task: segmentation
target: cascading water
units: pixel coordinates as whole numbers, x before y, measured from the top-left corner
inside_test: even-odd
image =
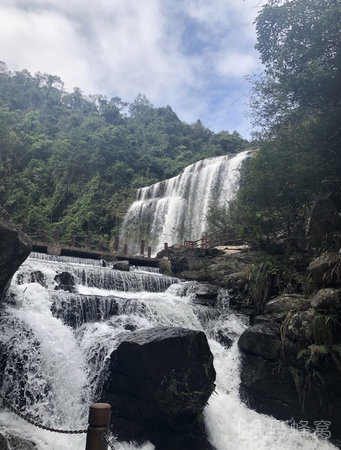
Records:
[[[239,186],[240,176],[240,170],[245,159],[250,156],[250,152],[245,151],[233,156],[226,155],[202,160],[185,168],[181,174],[172,178],[138,190],[136,200],[130,207],[125,217],[121,228],[120,241],[127,244],[130,254],[136,254],[139,249],[139,241],[144,238],[155,253],[163,247],[164,241],[170,245],[182,243],[184,239],[189,240],[195,240],[200,239],[207,226],[206,218],[211,205],[225,206],[234,198]]]
[[[219,450],[244,450],[248,448],[266,450],[318,449],[325,450],[334,448],[332,444],[319,440],[314,434],[301,434],[282,422],[248,409],[240,400],[238,395],[240,358],[237,343],[238,338],[246,326],[246,318],[229,310],[226,293],[222,291],[216,308],[212,308],[192,303],[191,289],[177,280],[154,273],[136,271],[124,274],[129,282],[114,284],[113,279],[121,279],[122,273],[105,268],[83,264],[81,260],[62,258],[57,262],[46,256],[42,259],[36,254],[24,263],[13,279],[7,301],[3,306],[0,318],[0,354],[6,355],[0,359],[0,389],[15,406],[38,421],[50,426],[67,429],[86,429],[88,405],[98,398],[98,388],[106,375],[106,357],[119,345],[122,335],[134,330],[159,326],[175,326],[206,331],[214,358],[214,363],[217,374],[216,391],[211,397],[204,413],[206,428],[211,443]],[[64,435],[52,433],[38,429],[20,419],[12,413],[2,410],[0,414],[0,434],[11,433],[34,442],[39,450],[85,450],[85,435]],[[56,289],[55,275],[68,271],[76,280],[74,293]],[[222,331],[233,343],[229,349],[224,348],[218,341]],[[114,443],[117,450],[136,449],[132,443]],[[142,448],[148,450],[155,448],[147,442]],[[108,271],[112,272],[107,284]],[[161,284],[159,278],[166,278]],[[156,292],[156,286],[163,292]]]

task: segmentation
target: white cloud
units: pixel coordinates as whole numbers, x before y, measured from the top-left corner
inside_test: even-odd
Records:
[[[211,117],[226,117],[226,129],[230,129],[228,115],[216,113],[215,108],[222,108],[223,100],[215,105],[214,93],[217,89],[223,94],[226,89],[226,103],[230,101],[229,96],[238,96],[245,86],[245,81],[242,76],[251,72],[256,68],[256,56],[253,47],[255,36],[253,21],[255,17],[259,0],[141,0],[99,0],[95,3],[89,0],[2,0],[0,7],[0,59],[4,60],[11,70],[27,69],[33,72],[40,71],[60,76],[68,89],[78,86],[87,93],[103,93],[109,96],[120,96],[123,100],[132,101],[140,91],[146,95],[157,106],[170,104],[182,119],[190,122]],[[235,92],[231,94],[229,82],[232,78]],[[222,127],[217,123],[214,129]],[[235,82],[240,76],[239,85]]]
[[[242,77],[250,73],[256,69],[258,65],[257,59],[253,56],[248,54],[231,51],[226,54],[218,53],[215,59],[216,61],[216,69],[219,75],[226,77]]]
[[[90,71],[89,66],[80,37],[75,32],[71,24],[64,16],[51,12],[44,12],[40,13],[18,10],[11,8],[0,8],[0,41],[1,57],[8,65],[10,69],[19,70],[25,68],[33,72],[45,72],[62,75],[63,79],[70,87],[81,84],[86,89],[92,89],[96,86],[87,75]]]

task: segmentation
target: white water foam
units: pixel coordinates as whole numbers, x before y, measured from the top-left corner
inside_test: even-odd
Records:
[[[262,450],[317,449],[326,450],[335,448],[332,444],[321,440],[311,433],[300,433],[279,421],[251,410],[240,401],[238,391],[240,381],[239,370],[240,358],[237,342],[238,337],[246,327],[245,317],[234,314],[225,307],[218,311],[198,305],[192,305],[190,297],[175,295],[182,289],[171,287],[164,293],[111,291],[101,288],[77,286],[86,295],[97,295],[104,299],[109,295],[119,295],[123,300],[116,315],[101,321],[91,321],[73,329],[52,315],[50,307],[56,296],[67,302],[72,298],[72,294],[62,291],[55,291],[53,282],[46,287],[28,282],[17,285],[14,280],[10,288],[17,302],[6,307],[1,328],[4,332],[2,338],[11,354],[5,371],[3,388],[13,402],[25,412],[33,415],[37,420],[54,427],[86,429],[88,405],[97,397],[96,385],[105,375],[106,361],[124,335],[132,330],[148,328],[158,325],[183,327],[204,330],[208,336],[217,374],[216,391],[211,397],[204,413],[206,427],[210,441],[219,450],[244,450],[249,448]],[[7,411],[0,411],[0,431],[9,432],[35,442],[39,450],[83,450],[85,446],[85,436],[53,434],[33,427]],[[52,270],[47,261],[46,267],[39,263],[39,269],[44,273],[44,280],[52,281],[56,272],[66,270],[62,262]],[[225,330],[233,341],[232,347],[228,350],[213,339],[217,330]],[[140,448],[129,443],[115,443],[116,450],[129,450],[136,449],[151,450],[155,447],[148,442]],[[29,259],[20,270],[25,281],[30,279],[29,272],[38,268]],[[27,404],[20,403],[23,397]]]

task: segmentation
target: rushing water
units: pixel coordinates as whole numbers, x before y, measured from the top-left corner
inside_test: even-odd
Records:
[[[243,161],[251,154],[246,151],[233,156],[226,155],[202,160],[185,168],[181,174],[172,178],[138,190],[136,200],[130,207],[125,217],[121,228],[120,241],[128,244],[129,253],[134,254],[138,252],[140,239],[145,239],[152,248],[154,253],[163,247],[163,243],[174,244],[180,244],[185,240],[195,240],[200,239],[207,226],[206,218],[211,205],[226,206],[233,199],[239,187],[240,171]]]
[[[214,363],[217,374],[216,391],[211,397],[204,413],[206,428],[210,440],[217,450],[235,450],[254,449],[267,450],[318,449],[327,450],[335,447],[325,441],[318,440],[313,434],[303,434],[292,429],[283,422],[250,410],[240,400],[238,395],[240,358],[237,343],[238,338],[246,326],[246,318],[229,310],[226,293],[221,292],[217,309],[192,304],[190,290],[176,279],[150,272],[135,270],[130,273],[123,273],[85,263],[78,259],[58,261],[48,257],[34,254],[22,266],[13,279],[9,295],[0,318],[0,348],[7,351],[6,365],[1,361],[3,371],[0,375],[1,390],[16,407],[46,425],[67,429],[83,429],[87,427],[88,404],[97,399],[99,386],[104,377],[107,358],[118,345],[123,332],[158,326],[177,326],[206,331],[214,358]],[[9,432],[35,442],[40,450],[85,450],[85,435],[64,435],[47,432],[34,427],[7,411],[1,410],[0,415],[0,432],[4,434]],[[75,293],[56,289],[55,275],[66,271],[72,274],[76,281]],[[217,340],[221,331],[234,342],[228,351]],[[132,443],[115,443],[117,450],[136,449]],[[154,445],[147,443],[141,449],[152,450]],[[122,284],[122,276],[127,277]]]

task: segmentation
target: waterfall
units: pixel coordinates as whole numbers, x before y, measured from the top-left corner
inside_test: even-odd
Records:
[[[0,389],[18,409],[44,424],[57,428],[72,429],[83,429],[87,427],[88,404],[98,399],[98,389],[106,375],[106,363],[110,354],[130,331],[158,326],[172,326],[200,330],[206,333],[214,358],[214,363],[217,374],[216,391],[211,397],[204,411],[205,426],[210,440],[217,450],[244,450],[248,448],[263,450],[319,449],[324,450],[336,448],[331,444],[318,439],[314,434],[300,433],[282,422],[249,409],[239,399],[239,371],[240,357],[237,344],[238,338],[248,324],[245,317],[230,310],[228,306],[228,293],[221,289],[216,308],[199,305],[192,302],[191,285],[151,272],[134,271],[126,274],[126,285],[103,282],[107,277],[108,270],[78,259],[57,261],[52,257],[35,255],[28,258],[13,278],[7,300],[3,305],[0,317]],[[62,435],[48,432],[34,427],[6,410],[0,410],[0,432],[4,435],[11,433],[34,442],[39,450],[85,450],[85,435]],[[75,279],[74,292],[69,292],[56,289],[55,275],[68,271]],[[115,443],[116,450],[154,449],[151,443],[138,447],[131,443]],[[219,343],[219,336],[222,332],[233,343],[228,350]],[[136,281],[136,275],[140,275],[144,282]],[[162,290],[155,292],[155,284]],[[117,271],[111,270],[114,279]],[[160,284],[160,278],[166,280]]]
[[[163,247],[163,243],[174,244],[180,244],[185,240],[199,240],[206,229],[207,223],[206,218],[211,205],[225,206],[234,198],[239,186],[240,176],[240,170],[245,159],[250,156],[250,152],[245,151],[233,156],[228,155],[205,159],[188,166],[180,175],[138,190],[136,200],[130,207],[123,221],[120,236],[120,242],[128,244],[129,253],[134,254],[138,252],[140,239],[145,239],[155,253]]]

